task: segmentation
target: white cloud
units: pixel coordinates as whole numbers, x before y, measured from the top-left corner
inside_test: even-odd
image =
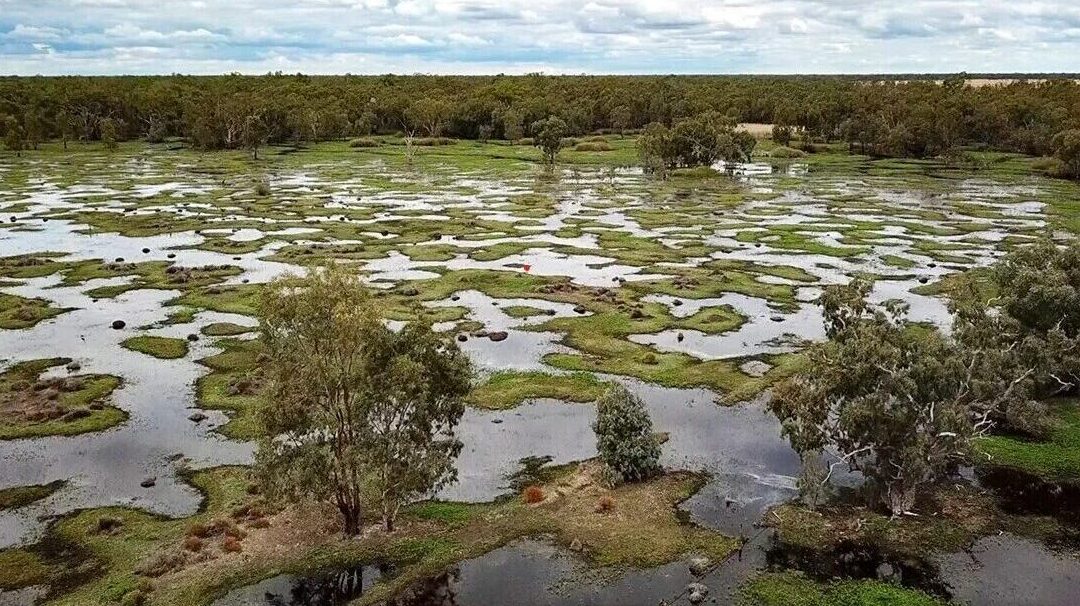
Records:
[[[1072,0],[1009,2],[997,0],[771,0],[341,0],[0,0],[0,72],[33,73],[261,72],[271,69],[383,73],[387,70],[485,73],[525,71],[639,73],[701,72],[990,71],[1075,71],[1080,49],[1080,7]]]

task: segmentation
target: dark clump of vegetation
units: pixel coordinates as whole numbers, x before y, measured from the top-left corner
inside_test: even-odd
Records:
[[[597,417],[593,425],[597,440],[597,450],[611,484],[642,481],[659,473],[660,442],[653,431],[652,422],[642,400],[621,385],[614,385],[597,402]]]

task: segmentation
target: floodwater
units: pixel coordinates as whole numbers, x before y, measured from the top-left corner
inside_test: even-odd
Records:
[[[798,282],[761,274],[761,283],[790,286],[796,294],[794,306],[731,292],[707,299],[653,293],[642,298],[666,305],[674,318],[725,305],[747,319],[738,329],[713,335],[685,329],[628,336],[629,341],[702,359],[737,359],[798,349],[803,343],[823,338],[820,309],[814,300],[826,284],[845,283],[860,271],[880,276],[870,298],[876,303],[899,298],[909,305],[909,318],[949,328],[944,301],[910,290],[961,269],[988,264],[1003,253],[1007,236],[1021,241],[1047,226],[1037,189],[970,180],[943,194],[906,191],[889,180],[817,178],[795,165],[783,178],[812,180],[799,187],[782,186],[766,164],[746,166],[736,172],[754,195],[736,207],[714,207],[691,190],[666,198],[651,195],[649,182],[636,170],[569,170],[559,183],[539,185],[531,177],[389,175],[381,165],[349,166],[350,178],[325,178],[315,168],[270,175],[273,205],[250,197],[250,185],[228,184],[181,166],[158,165],[150,159],[117,160],[70,182],[57,164],[35,164],[40,174],[0,191],[0,256],[53,252],[61,259],[171,261],[181,266],[232,265],[243,272],[226,280],[230,284],[265,282],[299,267],[265,258],[289,244],[348,245],[392,241],[411,220],[461,225],[498,221],[470,232],[403,244],[401,249],[355,264],[366,281],[382,287],[468,268],[567,277],[573,284],[617,289],[625,282],[645,287],[712,259],[800,269],[814,281]],[[255,318],[201,311],[190,324],[159,324],[175,309],[167,304],[179,290],[136,290],[97,301],[83,293],[128,277],[72,285],[61,284],[62,275],[22,280],[0,292],[48,300],[54,306],[75,308],[29,329],[0,331],[0,364],[4,369],[21,360],[70,356],[82,365],[81,373],[110,373],[124,380],[110,401],[131,418],[113,429],[77,436],[0,441],[0,488],[67,480],[57,494],[16,511],[0,512],[0,546],[25,544],[38,538],[50,518],[86,507],[129,505],[169,516],[191,515],[199,505],[199,493],[176,477],[177,468],[250,463],[253,445],[231,441],[213,431],[228,419],[210,410],[201,424],[188,420],[195,406],[194,382],[207,371],[196,361],[218,352],[211,338],[191,343],[191,353],[179,360],[160,360],[122,348],[118,343],[136,334],[182,337],[223,321],[254,326]],[[729,596],[747,574],[767,566],[768,541],[756,526],[766,508],[794,496],[798,461],[765,406],[767,396],[727,408],[716,404],[717,394],[705,389],[671,389],[626,377],[603,376],[620,382],[644,399],[657,430],[666,434],[663,465],[712,473],[711,481],[681,506],[694,522],[748,539],[742,553],[704,579],[716,596]],[[572,556],[542,541],[522,541],[464,563],[428,585],[439,595],[453,594],[453,604],[683,604],[691,577],[685,562],[582,582],[583,566]],[[505,492],[521,458],[549,455],[556,464],[594,457],[593,406],[537,398],[508,411],[467,410],[458,430],[464,449],[458,459],[459,481],[439,494],[442,499],[488,501]],[[543,363],[547,353],[572,353],[560,333],[533,329],[552,318],[580,316],[572,306],[534,298],[498,299],[473,289],[427,305],[462,308],[486,329],[508,332],[501,343],[469,335],[460,345],[484,374],[499,370],[556,370]],[[991,588],[1005,596],[1044,595],[1046,605],[1076,578],[1069,562],[1014,537],[980,542],[977,568],[960,558],[941,562],[942,576],[959,597],[989,604]],[[383,574],[375,568],[346,571],[314,578],[280,576],[237,590],[217,604],[330,604],[357,595]],[[91,228],[66,214],[77,210],[158,221],[200,221],[197,231],[188,225],[165,235],[132,237]],[[634,261],[601,243],[614,233],[658,244],[674,256],[663,262]],[[515,214],[511,198],[542,187],[554,200],[546,215]],[[456,251],[448,261],[413,260],[403,246],[453,245]],[[525,244],[497,260],[470,259],[471,252],[500,244]],[[243,254],[200,250],[211,236],[244,246]],[[1004,555],[1009,549],[1024,553],[1024,568],[1004,571]],[[515,319],[503,311],[518,304],[546,311],[541,315]],[[31,602],[37,593],[26,591],[0,599]],[[370,178],[390,179],[391,185],[371,185]],[[128,324],[123,331],[109,325],[119,318]]]

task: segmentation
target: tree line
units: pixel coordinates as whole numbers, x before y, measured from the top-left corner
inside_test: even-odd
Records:
[[[964,74],[943,80],[886,81],[854,77],[676,76],[316,76],[271,74],[263,76],[53,77],[9,77],[0,79],[0,127],[7,142],[29,149],[46,140],[161,140],[180,136],[201,149],[241,148],[252,137],[274,144],[311,142],[406,131],[428,137],[516,140],[534,135],[534,125],[553,116],[563,121],[568,135],[636,131],[654,123],[670,127],[686,119],[716,112],[733,122],[771,123],[800,133],[809,141],[846,141],[854,150],[874,155],[917,157],[938,156],[964,145],[1050,156],[1058,134],[1080,127],[1080,85],[1069,79],[1026,81],[979,87],[967,86]]]

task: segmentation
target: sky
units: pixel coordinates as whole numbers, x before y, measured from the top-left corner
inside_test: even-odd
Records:
[[[1080,1],[1071,0],[549,0],[0,0],[0,75],[223,73],[401,74],[515,74],[537,72],[556,74],[783,73],[1080,72]]]

